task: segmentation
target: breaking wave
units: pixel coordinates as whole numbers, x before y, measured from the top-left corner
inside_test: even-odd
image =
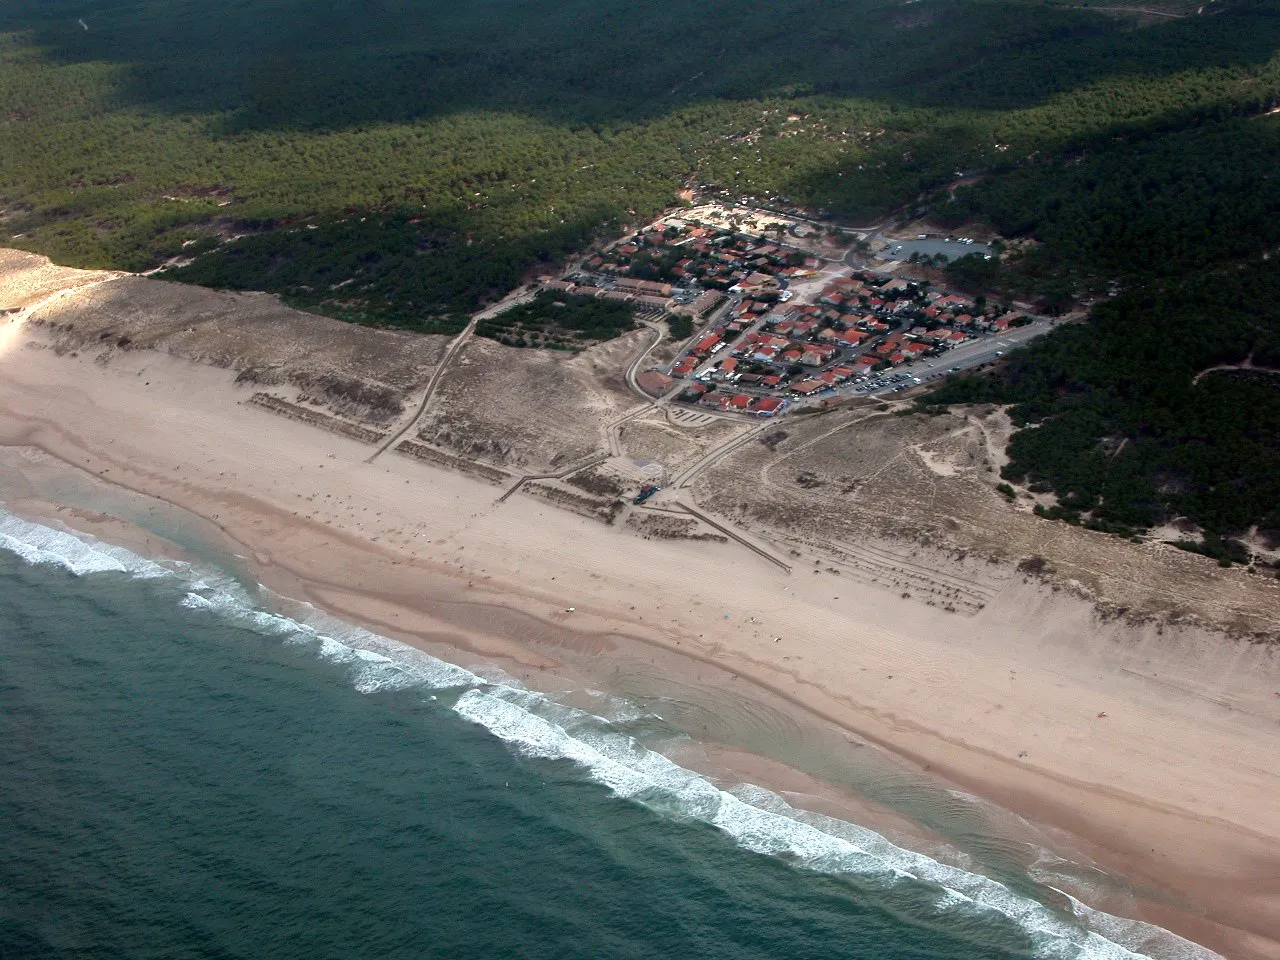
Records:
[[[958,918],[1000,917],[1013,921],[1032,938],[1039,957],[1067,960],[1118,960],[1149,956],[1179,960],[1203,960],[1217,955],[1158,927],[1097,912],[1064,894],[1073,906],[1071,919],[997,881],[941,863],[925,855],[902,848],[867,828],[794,808],[772,792],[750,784],[724,790],[614,729],[608,722],[522,688],[490,687],[466,689],[455,703],[454,711],[492,732],[525,756],[572,761],[615,794],[673,818],[710,824],[732,837],[738,845],[760,854],[784,857],[818,872],[856,876],[863,882],[882,887],[905,881],[918,881],[936,886],[935,912]]]
[[[139,578],[171,577],[173,570],[119,547],[104,543],[92,537],[74,534],[24,520],[0,509],[0,548],[6,549],[32,564],[58,566],[77,576],[106,572],[125,573]]]
[[[612,716],[608,720],[524,688],[497,671],[487,678],[404,644],[309,610],[304,621],[266,610],[236,579],[221,573],[201,573],[178,561],[156,562],[90,537],[22,520],[0,509],[0,546],[31,564],[55,565],[77,576],[113,573],[148,579],[173,578],[185,589],[180,604],[281,642],[309,647],[320,658],[346,670],[356,691],[367,694],[415,688],[458,692],[452,708],[460,717],[483,727],[525,757],[570,761],[615,795],[640,804],[670,819],[712,825],[749,851],[787,859],[813,871],[857,877],[862,885],[887,891],[902,883],[932,886],[932,913],[958,920],[1004,919],[1017,924],[1033,941],[1036,956],[1052,960],[1211,960],[1218,955],[1159,927],[1102,913],[1057,890],[1071,905],[1070,917],[997,881],[904,849],[867,828],[794,808],[769,790],[746,783],[726,790],[640,743],[621,728],[649,716],[607,694],[592,692]]]

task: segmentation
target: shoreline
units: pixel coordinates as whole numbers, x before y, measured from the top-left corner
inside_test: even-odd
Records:
[[[826,687],[818,673],[783,662],[825,652],[797,627],[784,628],[787,654],[748,632],[746,610],[763,609],[773,631],[795,607],[816,618],[841,616],[818,603],[813,590],[726,546],[644,542],[520,497],[502,509],[529,529],[503,542],[481,506],[494,495],[488,486],[400,458],[360,471],[357,445],[238,405],[227,373],[156,355],[137,355],[105,369],[40,350],[17,350],[7,358],[1,438],[7,446],[33,446],[103,481],[178,505],[223,530],[230,543],[240,543],[265,586],[402,640],[449,637],[481,660],[505,659],[530,677],[558,665],[596,680],[610,671],[601,654],[638,649],[679,662],[678,672],[721,671],[732,677],[721,685],[751,684],[792,711],[876,744],[933,778],[939,776],[1078,843],[1089,857],[1143,885],[1156,883],[1210,914],[1204,919],[1144,900],[1143,917],[1234,956],[1280,956],[1268,911],[1280,898],[1275,882],[1259,890],[1258,877],[1274,877],[1280,851],[1273,817],[1259,816],[1272,831],[1248,830],[1230,819],[1107,786],[1080,760],[1080,745],[1062,744],[1082,776],[1009,762],[1015,750],[943,735],[915,713],[910,692],[888,704],[866,704]],[[145,410],[130,364],[142,364],[156,387],[145,390],[168,412],[175,405],[208,432],[199,462],[200,437],[164,449],[174,436],[129,428]],[[219,478],[247,458],[230,455],[226,441],[249,428],[279,462],[239,485]],[[404,487],[414,488],[413,535],[364,515]],[[709,576],[713,606],[688,593],[679,570],[709,558],[741,582],[735,592],[721,571]],[[945,617],[900,609],[867,589],[861,598],[917,634]],[[668,563],[665,603],[641,585],[623,580],[635,562]],[[346,506],[320,519],[287,508],[325,491],[346,490]],[[1015,625],[1049,601],[1066,611],[1077,599],[1026,597],[1039,608],[1007,604],[992,627]],[[1176,858],[1143,856],[1132,830],[1144,839],[1194,847]],[[875,624],[862,624],[864,638],[905,654],[911,645]],[[954,697],[969,678],[954,669],[941,685],[922,684],[935,698]],[[1000,697],[1029,711],[1020,723],[1033,723],[1035,689],[1022,696],[1005,681]],[[591,554],[590,563],[564,564],[564,549]],[[460,515],[438,516],[450,497],[463,506]],[[1272,780],[1264,768],[1254,789],[1265,796]],[[1227,901],[1253,895],[1224,917],[1223,886]],[[1088,625],[1091,616],[1074,608],[1071,622]],[[1257,934],[1230,930],[1224,920],[1243,928],[1249,919]],[[892,666],[877,689],[905,671]],[[639,682],[631,675],[611,678],[625,687]],[[916,656],[933,641],[918,638]],[[981,684],[958,695],[983,695]],[[843,630],[859,626],[845,613]]]
[[[693,738],[648,747],[722,789],[763,787],[801,814],[828,818],[859,830],[869,830],[903,850],[922,854],[945,867],[972,873],[967,853],[914,818],[855,790],[769,757],[711,739]],[[452,630],[444,637],[418,632],[379,619],[366,608],[358,615],[339,603],[314,603],[275,593],[280,602],[267,608],[307,623],[306,613],[292,608],[299,604],[471,671],[494,683],[515,681],[531,691],[552,695],[559,703],[591,713],[595,705],[583,686],[593,679],[557,661],[540,661],[535,672],[525,649],[505,654],[468,643]],[[1085,853],[1080,837],[1047,836],[1027,822],[980,797],[965,795],[925,763],[919,770],[906,768],[905,759],[874,743],[849,741],[845,730],[838,731],[849,745],[872,748],[881,767],[893,767],[896,774],[917,777],[933,791],[959,794],[986,841],[1004,843],[1034,852],[1036,862],[1047,856],[1081,871],[1107,876]],[[1198,947],[1209,946],[1221,938],[1214,926],[1201,924],[1180,908],[1168,908],[1159,900],[1139,897],[1117,876],[1105,896],[1081,889],[1076,877],[1053,877],[1058,886],[1039,876],[1037,898],[1070,913],[1073,901],[1126,923],[1133,921],[1149,929],[1138,932],[1161,939],[1165,933],[1189,939]],[[72,530],[145,557],[192,563],[191,555],[162,537],[112,515],[50,502],[23,502],[9,513],[27,521]],[[1017,880],[1034,865],[1030,856],[1019,858],[1011,890],[1024,886]],[[790,700],[800,724],[822,720]],[[1011,882],[989,863],[974,875]],[[765,689],[743,692],[741,686],[733,693],[749,701],[774,693]],[[1153,954],[1158,957],[1184,956],[1178,944]],[[643,639],[627,638],[644,651],[651,649]],[[709,661],[697,660],[702,667],[715,668]],[[688,657],[663,649],[678,660]],[[1190,937],[1190,930],[1201,931],[1198,939]]]

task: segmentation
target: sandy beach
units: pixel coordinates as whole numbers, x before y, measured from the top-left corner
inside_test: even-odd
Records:
[[[246,556],[255,576],[276,591],[400,639],[496,662],[526,683],[567,689],[586,681],[628,697],[670,695],[673,676],[687,682],[690,702],[709,704],[706,739],[729,744],[711,763],[747,776],[757,754],[797,752],[768,761],[816,773],[827,737],[880,746],[908,768],[984,798],[1029,821],[1064,850],[1075,851],[1130,882],[1129,912],[1234,957],[1280,957],[1280,658],[1274,648],[1201,631],[1100,619],[1090,604],[1031,579],[1013,581],[979,614],[965,618],[904,600],[892,592],[800,571],[789,576],[735,544],[646,540],[520,494],[498,504],[498,487],[394,454],[367,464],[368,446],[276,416],[250,404],[231,372],[148,351],[122,353],[105,366],[86,356],[56,356],[33,331],[13,334],[0,360],[0,442],[11,449],[4,483],[11,509],[47,514],[110,539],[129,540],[123,526],[90,514],[56,509],[60,498],[35,482],[60,462],[106,483],[181,506]],[[39,450],[24,482],[23,450]],[[823,791],[796,780],[796,794]],[[812,757],[793,745],[814,744]]]

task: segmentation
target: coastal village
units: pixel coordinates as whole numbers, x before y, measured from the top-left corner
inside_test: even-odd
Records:
[[[766,418],[836,397],[905,390],[923,381],[911,371],[915,363],[938,358],[955,347],[1032,323],[1033,317],[922,280],[895,275],[890,269],[848,265],[844,257],[821,256],[801,221],[748,209],[713,205],[669,215],[625,237],[562,278],[542,280],[544,288],[632,303],[640,316],[683,316],[691,319],[694,330],[673,361],[641,374],[640,385],[650,394],[724,412]],[[968,252],[965,239],[956,239],[957,257]]]

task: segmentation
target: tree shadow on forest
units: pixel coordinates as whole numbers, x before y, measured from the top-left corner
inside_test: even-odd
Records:
[[[509,111],[556,123],[602,125],[640,121],[710,100],[805,94],[862,95],[910,106],[1004,109],[1033,105],[1065,91],[1113,76],[1162,76],[1198,67],[1262,65],[1280,48],[1280,14],[1274,0],[1238,0],[1222,15],[1183,18],[1141,29],[1087,11],[1005,0],[678,0],[564,0],[536,5],[525,0],[158,0],[15,0],[0,29],[28,28],[47,56],[60,63],[107,62],[125,67],[117,97],[124,104],[181,113],[223,113],[228,130],[331,129],[416,120],[477,109]]]

